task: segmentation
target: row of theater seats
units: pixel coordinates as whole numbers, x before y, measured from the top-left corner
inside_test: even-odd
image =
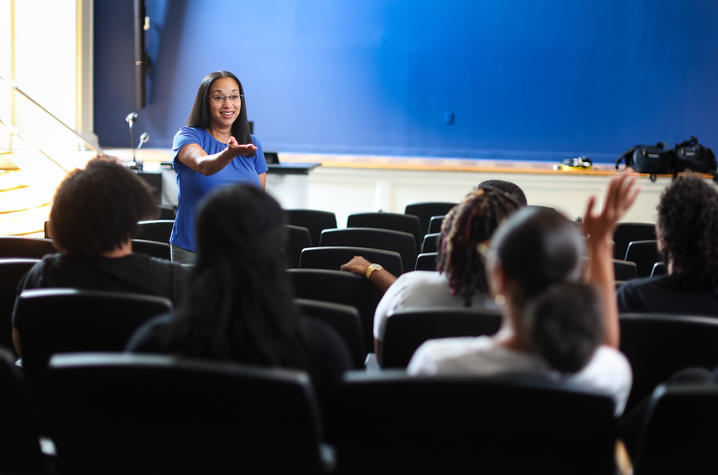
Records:
[[[16,326],[21,329],[19,342],[23,352],[23,370],[31,389],[40,388],[48,359],[54,354],[81,351],[121,351],[134,331],[152,316],[172,311],[170,302],[160,297],[73,289],[36,289],[23,291],[18,298],[16,308]],[[631,364],[634,378],[628,408],[647,397],[656,386],[680,369],[694,366],[710,368],[718,366],[718,318],[646,314],[621,314],[619,320],[621,331],[620,348]],[[371,313],[379,300],[357,285],[334,285],[329,274],[323,281],[316,276],[327,271],[311,271],[307,279],[303,270],[289,270],[300,294],[305,298],[309,293],[314,299],[298,299],[297,303],[305,317],[319,319],[336,329],[350,348],[356,369],[361,369],[367,353],[371,352]],[[387,321],[381,364],[382,368],[405,368],[415,350],[425,341],[432,338],[491,335],[498,331],[501,319],[499,314],[475,309],[436,308],[396,312]],[[344,301],[340,305],[331,299]]]
[[[42,391],[29,398],[21,380],[8,361],[0,365],[0,440],[4,451],[0,463],[1,473],[113,474],[212,473],[235,471],[272,473],[289,470],[301,473],[456,473],[470,470],[498,473],[615,474],[614,459],[615,424],[612,398],[565,384],[514,377],[492,378],[415,378],[400,372],[347,372],[333,408],[322,419],[307,374],[292,371],[263,369],[234,364],[176,359],[168,356],[78,353],[53,356],[44,376]],[[651,398],[633,473],[715,473],[717,466],[712,450],[716,443],[718,389],[710,386],[659,387]],[[54,444],[54,456],[47,458],[39,452],[38,433],[50,438]]]

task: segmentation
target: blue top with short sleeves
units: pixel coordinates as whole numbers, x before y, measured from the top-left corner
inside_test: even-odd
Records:
[[[181,248],[192,251],[196,251],[194,227],[195,210],[201,199],[214,189],[224,185],[240,183],[248,183],[261,186],[259,175],[268,171],[261,145],[254,135],[251,136],[253,144],[257,147],[256,155],[249,157],[236,157],[220,171],[210,176],[206,176],[193,170],[182,163],[177,157],[180,150],[188,144],[197,144],[209,155],[221,152],[226,149],[227,145],[215,139],[208,130],[189,127],[182,127],[174,136],[172,151],[172,161],[176,176],[178,191],[178,208],[170,239],[170,243]]]

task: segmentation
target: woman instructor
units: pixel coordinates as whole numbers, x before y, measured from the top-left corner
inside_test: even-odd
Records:
[[[170,240],[172,261],[183,263],[194,263],[195,253],[194,219],[196,206],[202,198],[215,188],[231,183],[248,183],[265,188],[267,167],[260,143],[250,132],[242,84],[235,75],[227,71],[216,71],[205,76],[198,90],[191,113],[185,125],[176,134],[173,141],[173,166],[176,173],[178,189],[178,209]]]

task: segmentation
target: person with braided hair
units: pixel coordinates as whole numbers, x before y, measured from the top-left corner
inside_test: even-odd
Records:
[[[498,189],[487,187],[474,190],[449,211],[442,225],[437,262],[437,272],[427,271],[416,271],[408,272],[397,278],[383,268],[372,271],[370,262],[360,256],[356,256],[349,262],[341,266],[341,269],[366,277],[385,293],[377,307],[374,318],[375,353],[380,362],[384,332],[389,315],[404,308],[415,307],[478,307],[497,308],[488,295],[488,288],[483,262],[478,251],[479,246],[488,242],[498,225],[521,206],[513,196]]]
[[[676,179],[664,190],[657,208],[658,216],[656,231],[659,250],[664,254],[667,271],[667,275],[632,280],[623,285],[618,292],[619,309],[623,312],[671,313],[697,315],[718,316],[718,247],[715,242],[718,235],[718,192],[713,185],[697,175],[684,175]]]
[[[407,368],[408,373],[414,375],[466,375],[489,376],[507,374],[522,374],[554,380],[566,380],[582,386],[607,392],[614,398],[616,416],[622,413],[630,391],[632,380],[630,364],[618,350],[620,335],[612,258],[612,236],[618,222],[634,202],[640,189],[634,176],[623,174],[611,180],[601,213],[594,213],[595,197],[590,198],[583,220],[584,239],[576,225],[556,210],[543,207],[527,207],[512,215],[497,230],[488,247],[483,249],[491,292],[501,309],[502,323],[499,332],[492,336],[435,339],[426,341],[416,350]],[[588,281],[583,283],[583,253],[587,246],[589,256]]]

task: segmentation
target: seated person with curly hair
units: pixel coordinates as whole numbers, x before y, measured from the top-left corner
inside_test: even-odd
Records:
[[[618,303],[620,312],[646,312],[700,315],[718,315],[718,247],[714,239],[718,234],[718,192],[713,185],[696,175],[686,175],[678,178],[664,190],[657,208],[658,216],[656,227],[658,247],[665,257],[667,275],[632,280],[624,284],[618,291]]]
[[[514,196],[493,187],[478,188],[465,197],[463,201],[450,210],[443,223],[437,260],[437,271],[416,271],[408,272],[397,278],[383,268],[368,273],[369,280],[385,293],[376,310],[374,320],[375,351],[380,362],[384,333],[389,315],[399,310],[412,307],[478,307],[497,308],[489,296],[483,261],[478,250],[478,246],[489,241],[493,233],[503,220],[520,208],[520,203]],[[366,277],[370,263],[358,255],[340,268]]]
[[[60,184],[55,192],[49,223],[53,243],[62,252],[44,256],[42,260],[33,266],[19,283],[18,294],[26,289],[59,287],[139,293],[165,297],[176,303],[181,299],[189,278],[189,271],[178,264],[132,252],[132,239],[139,231],[137,221],[155,216],[159,211],[149,186],[130,170],[110,160],[95,157],[84,168],[71,171]],[[17,328],[13,328],[13,338],[19,353]]]

